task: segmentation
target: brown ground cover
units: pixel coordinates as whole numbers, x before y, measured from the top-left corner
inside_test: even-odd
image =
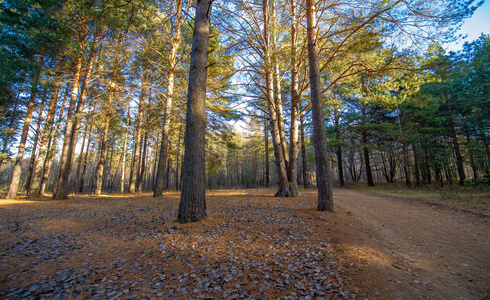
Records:
[[[272,190],[207,191],[208,218],[198,223],[180,224],[175,222],[179,198],[179,193],[168,192],[158,199],[148,194],[107,196],[103,197],[79,196],[63,201],[21,199],[14,201],[0,200],[0,299],[196,299],[304,299],[355,298],[382,299],[445,298],[445,296],[480,298],[488,297],[488,268],[489,242],[488,219],[397,199],[393,199],[348,189],[336,189],[334,193],[337,209],[335,215],[316,211],[316,191],[301,191],[299,198],[274,198]],[[397,237],[409,224],[388,221],[415,218],[405,212],[420,209],[430,218],[434,218],[433,211],[462,226],[473,224],[476,236],[471,238],[478,261],[463,260],[449,266],[447,279],[435,280],[446,269],[419,266],[421,259],[418,255],[404,256],[411,243],[426,238],[407,231],[412,239]],[[392,228],[392,235],[376,230],[379,226]],[[380,208],[377,204],[401,206],[397,213],[396,207]],[[378,220],[379,215],[392,215],[392,219]],[[467,272],[478,272],[470,278]],[[459,256],[469,257],[466,252]],[[453,284],[442,284],[445,280]]]

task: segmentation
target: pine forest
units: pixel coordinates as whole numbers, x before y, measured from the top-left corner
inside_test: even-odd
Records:
[[[458,30],[484,5],[484,1],[470,0],[195,0],[0,0],[0,205],[25,200],[45,206],[42,210],[22,206],[2,211],[0,231],[24,233],[37,218],[58,218],[81,200],[86,205],[103,205],[88,215],[77,215],[77,224],[96,215],[112,214],[105,222],[141,220],[165,226],[164,234],[186,233],[182,237],[190,248],[194,232],[217,230],[223,220],[236,220],[237,245],[248,238],[244,229],[263,225],[276,233],[303,229],[302,219],[315,215],[314,223],[325,217],[325,230],[339,231],[337,239],[343,239],[343,228],[351,228],[344,219],[356,214],[359,204],[349,205],[341,199],[384,199],[388,197],[410,197],[437,206],[449,206],[481,219],[482,240],[489,242],[488,209],[490,193],[490,35],[484,32],[476,40],[464,40]],[[421,278],[392,279],[391,284],[408,281],[432,282],[435,288],[418,291],[404,285],[407,294],[396,294],[397,288],[376,288],[374,269],[351,281],[342,292],[340,284],[355,272],[340,273],[325,289],[320,275],[303,280],[284,277],[284,270],[274,269],[285,278],[269,286],[254,277],[226,281],[212,272],[196,284],[187,283],[188,291],[175,287],[185,279],[172,277],[174,288],[160,293],[161,299],[221,298],[280,299],[343,298],[420,299],[484,299],[490,295],[488,276],[478,277],[466,291]],[[5,242],[4,265],[0,269],[0,297],[7,299],[66,299],[109,299],[150,297],[151,293],[121,287],[84,293],[77,291],[79,286],[40,293],[40,283],[17,283],[19,294],[10,283],[9,266],[19,264],[19,250]],[[316,265],[319,253],[315,250],[322,238],[306,230],[301,250],[281,244],[281,256],[297,250],[296,258]],[[183,262],[175,273],[187,278],[197,264]],[[260,265],[239,261],[234,266],[255,269]],[[343,250],[341,260],[362,264]],[[448,50],[448,43],[460,42],[460,50]],[[390,210],[366,203],[370,210]],[[440,204],[441,197],[459,203]],[[488,246],[478,254],[488,259]],[[290,221],[280,218],[293,209]],[[404,263],[391,262],[399,272]],[[122,211],[131,206],[132,218]],[[94,272],[85,276],[99,282]],[[153,206],[150,215],[139,215]],[[400,215],[411,208],[397,208]],[[218,243],[220,234],[208,239]],[[301,288],[306,282],[316,289]],[[326,275],[337,272],[335,264]],[[265,204],[272,212],[260,210]],[[358,219],[359,228],[368,228]],[[488,261],[481,267],[488,272]],[[211,289],[221,283],[216,293]]]

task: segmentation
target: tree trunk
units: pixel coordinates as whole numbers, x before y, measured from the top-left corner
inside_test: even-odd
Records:
[[[32,196],[30,194],[31,184],[35,169],[35,166],[37,159],[36,153],[41,133],[41,126],[43,122],[42,117],[43,112],[45,103],[46,91],[44,91],[44,93],[41,105],[39,109],[39,111],[37,123],[37,127],[35,133],[35,137],[33,142],[33,146],[31,152],[31,157],[29,167],[29,172],[28,177],[26,181],[26,186],[25,190],[26,190],[28,196]]]
[[[27,108],[26,116],[25,116],[23,129],[14,166],[11,183],[9,189],[6,199],[14,199],[16,198],[19,185],[22,167],[23,158],[31,120],[34,107],[35,98],[38,91],[38,86],[43,62],[45,57],[41,57],[38,64],[39,68],[36,73],[33,80],[30,98]]]
[[[79,127],[81,118],[80,114],[84,106],[95,57],[98,52],[98,46],[99,38],[101,33],[97,33],[94,37],[91,47],[86,70],[80,91],[80,97],[75,114],[74,109],[76,101],[81,72],[82,58],[78,58],[74,83],[74,89],[72,92],[72,99],[70,105],[69,115],[68,115],[62,154],[60,162],[60,170],[57,183],[56,190],[52,198],[56,200],[66,199],[68,198],[70,183],[70,177],[72,169],[73,156],[78,136]]]
[[[279,122],[277,112],[277,108],[274,96],[273,72],[271,54],[271,40],[269,30],[270,23],[269,20],[270,13],[269,12],[269,1],[265,0],[263,4],[264,30],[265,52],[264,54],[266,58],[265,68],[267,101],[269,109],[269,116],[274,153],[278,176],[278,190],[275,196],[282,197],[290,195],[287,174],[286,166],[283,149],[282,149],[279,126]]]
[[[169,69],[165,107],[163,123],[163,130],[160,151],[156,182],[153,196],[158,197],[162,195],[163,191],[163,184],[164,174],[168,158],[168,147],[169,139],[170,119],[171,117],[175,77],[175,71],[177,60],[177,52],[180,47],[181,41],[181,27],[183,19],[181,17],[181,9],[182,1],[178,0],[176,4],[176,18],[173,30],[175,33],[175,37],[173,37],[169,60]]]
[[[296,9],[297,5],[296,0],[292,0],[291,3],[291,75],[291,111],[290,134],[289,164],[287,162],[287,172],[291,197],[298,197],[298,188],[297,184],[298,180],[298,175],[299,131],[298,125],[300,116],[298,112],[299,103],[300,99],[298,83],[299,79],[299,69],[297,61],[297,30]],[[287,157],[285,161],[289,161]]]
[[[300,127],[301,143],[302,163],[302,168],[303,184],[305,189],[309,189],[309,180],[307,174],[307,168],[306,152],[305,137],[304,122],[303,115],[301,115],[300,118]]]
[[[312,109],[313,132],[315,152],[317,184],[318,190],[318,210],[323,211],[334,212],[333,200],[330,173],[329,159],[327,149],[327,144],[325,132],[324,117],[322,104],[319,65],[317,39],[316,18],[316,9],[314,0],[306,0],[307,20],[308,54],[309,61],[310,87]]]
[[[196,4],[196,8],[189,77],[187,109],[185,139],[184,138],[185,148],[183,174],[183,184],[177,220],[181,223],[185,223],[198,221],[206,217],[205,184],[205,137],[206,115],[205,109],[206,99],[207,66],[208,58],[208,49],[210,29],[210,19],[212,0],[198,0]]]
[[[39,196],[40,192],[40,186],[41,178],[46,159],[46,157],[50,135],[50,131],[53,127],[56,108],[58,101],[59,85],[61,80],[61,76],[57,75],[55,80],[53,89],[48,109],[48,113],[46,118],[46,122],[42,132],[42,136],[39,149],[39,154],[34,169],[34,173],[32,181],[30,188],[30,196],[35,197]]]
[[[120,193],[124,193],[125,181],[126,161],[127,144],[128,140],[129,123],[130,119],[130,107],[131,99],[129,99],[128,102],[127,115],[126,128],[124,138],[124,142],[122,152],[122,167],[120,185]]]
[[[105,117],[103,130],[102,131],[100,149],[99,158],[96,169],[96,184],[95,195],[101,195],[102,191],[103,179],[104,169],[106,162],[106,151],[109,128],[112,111],[112,105],[114,94],[115,93],[114,88],[111,88],[109,92],[107,107],[105,108],[106,112]],[[115,74],[113,74],[113,80],[115,80]]]
[[[3,147],[1,154],[2,153],[6,155],[7,154],[7,150],[10,138],[14,135],[15,129],[14,125],[18,109],[21,92],[19,88],[18,94],[15,101],[13,102],[14,106],[11,119],[9,123],[9,126],[6,132]],[[0,167],[1,167],[4,161],[6,156],[0,156]]]
[[[142,87],[140,93],[139,105],[136,123],[136,128],[134,146],[133,156],[132,160],[130,176],[130,182],[129,193],[136,193],[136,184],[137,178],[139,174],[140,164],[139,158],[141,149],[140,150],[141,134],[141,121],[145,104],[146,82],[146,76],[148,69],[147,62],[145,62],[143,74],[143,78]]]
[[[46,193],[46,187],[50,172],[56,146],[59,134],[59,129],[61,125],[65,108],[66,102],[70,93],[70,84],[67,84],[60,111],[58,120],[56,124],[55,128],[50,128],[50,136],[47,148],[47,152],[45,162],[43,167],[43,171],[40,183],[40,194],[42,195]]]
[[[88,155],[90,150],[90,147],[92,139],[92,129],[93,123],[91,123],[88,132],[89,132],[87,146],[85,151],[85,155],[83,157],[83,162],[80,167],[81,171],[80,186],[79,184],[78,191],[79,193],[83,193],[84,191],[85,180],[87,168]],[[81,150],[81,157],[83,154],[83,147]],[[77,188],[77,186],[74,187]]]
[[[269,158],[269,139],[268,134],[269,130],[267,124],[267,119],[264,112],[264,142],[265,162],[265,186],[268,187],[270,186],[270,177]]]
[[[343,169],[342,146],[339,145],[335,147],[335,148],[337,159],[337,165],[339,182],[341,187],[345,187],[344,174]],[[339,143],[340,143],[342,138],[340,130],[340,119],[338,109],[339,111],[337,104],[334,108],[334,122],[336,138]]]
[[[457,168],[459,177],[459,181],[460,185],[464,185],[465,177],[465,175],[463,167],[463,160],[457,138],[456,132],[449,101],[449,97],[444,89],[443,93],[445,100],[447,106],[448,112],[447,111],[449,125],[452,139],[454,149],[456,157],[457,163]]]

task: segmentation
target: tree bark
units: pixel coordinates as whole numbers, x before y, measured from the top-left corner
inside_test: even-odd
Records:
[[[177,53],[180,47],[181,41],[181,28],[183,19],[181,16],[181,11],[182,1],[178,0],[176,4],[176,20],[173,29],[175,35],[172,39],[172,43],[169,60],[169,69],[165,107],[163,123],[163,129],[157,173],[156,183],[153,196],[158,197],[162,195],[164,187],[164,174],[168,158],[169,131],[170,127],[170,119],[171,117],[175,77],[175,71],[177,60]]]
[[[279,126],[279,122],[277,112],[277,108],[274,96],[273,71],[271,53],[272,55],[271,46],[271,39],[269,30],[270,22],[269,20],[270,14],[269,0],[265,0],[263,3],[264,31],[264,39],[265,43],[264,47],[265,63],[266,96],[269,110],[269,116],[274,153],[278,176],[278,190],[275,195],[279,197],[290,196],[287,176],[287,172],[283,149],[282,149]]]
[[[27,108],[26,116],[25,116],[23,129],[20,141],[13,172],[12,177],[11,183],[7,195],[6,199],[14,199],[16,198],[19,185],[22,167],[23,158],[30,124],[32,117],[32,113],[34,109],[34,105],[39,83],[44,58],[45,57],[41,56],[38,63],[39,67],[33,81],[32,86],[30,98]]]
[[[210,19],[212,0],[198,0],[196,4],[196,8],[189,77],[187,109],[185,139],[184,138],[185,148],[183,174],[183,184],[177,220],[181,223],[196,222],[206,217],[205,182],[205,137],[206,115],[205,109],[206,103],[206,93],[208,50],[210,27]]]
[[[301,115],[300,118],[300,127],[301,143],[302,163],[302,167],[303,185],[305,189],[309,189],[309,182],[307,174],[307,168],[306,152],[305,137],[304,122],[303,115]]]
[[[312,109],[313,131],[316,166],[316,172],[318,192],[318,210],[323,211],[334,212],[333,200],[330,173],[329,159],[327,149],[327,144],[325,132],[323,108],[322,107],[321,91],[319,65],[317,40],[316,17],[316,8],[314,0],[306,0],[307,20],[308,54],[309,61],[310,87]]]
[[[126,157],[128,138],[129,125],[130,117],[130,107],[131,99],[128,100],[127,113],[126,128],[124,138],[124,142],[122,152],[122,167],[120,185],[120,193],[124,193],[125,181],[126,161]]]
[[[78,59],[75,78],[74,90],[72,93],[72,100],[70,104],[69,116],[68,116],[62,155],[60,162],[60,169],[56,189],[52,199],[58,200],[67,199],[68,197],[70,185],[70,177],[72,169],[73,157],[77,140],[81,117],[80,114],[83,109],[85,102],[89,83],[95,58],[98,52],[98,45],[101,32],[97,32],[92,42],[86,70],[80,91],[80,95],[77,107],[76,108],[76,112],[72,112],[72,102],[74,107],[75,106],[77,95],[78,84],[80,80],[81,68],[81,58]],[[72,115],[70,119],[70,111]],[[73,122],[69,122],[72,118]]]
[[[129,193],[136,193],[136,182],[139,174],[140,164],[139,158],[141,150],[140,146],[141,138],[141,121],[145,104],[146,84],[146,79],[148,68],[146,61],[143,72],[143,78],[142,87],[140,93],[139,105],[136,123],[136,130],[135,135],[134,148],[132,162],[130,176],[130,180]]]
[[[44,165],[46,160],[47,150],[48,145],[50,136],[50,131],[53,127],[56,108],[58,101],[59,86],[61,79],[61,75],[57,75],[54,84],[54,89],[53,89],[48,109],[45,125],[42,132],[42,136],[39,148],[39,152],[34,169],[34,173],[31,184],[30,189],[30,196],[35,197],[40,196],[40,183]]]

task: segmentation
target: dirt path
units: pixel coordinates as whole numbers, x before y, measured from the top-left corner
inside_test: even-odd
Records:
[[[379,253],[378,258],[368,262],[384,273],[385,287],[398,299],[490,299],[490,231],[488,217],[479,216],[395,197],[377,195],[369,192],[338,188],[334,190],[334,197],[338,214],[350,217],[351,222],[345,223],[358,229],[350,233],[354,243],[358,243],[359,252],[367,247]]]

